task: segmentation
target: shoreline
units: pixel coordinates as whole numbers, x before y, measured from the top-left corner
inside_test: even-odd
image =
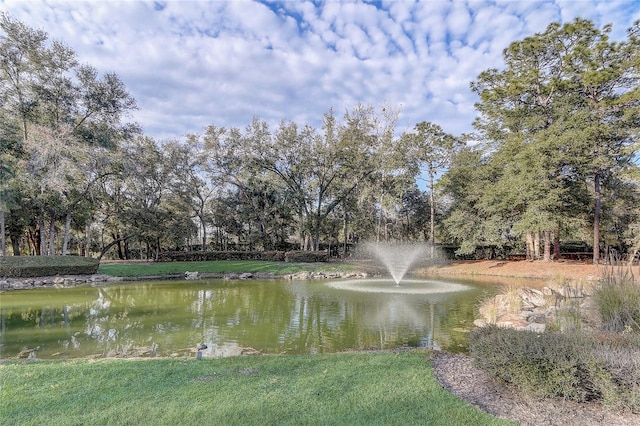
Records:
[[[606,266],[573,261],[555,261],[551,262],[518,260],[514,261],[494,260],[474,260],[470,261],[453,261],[447,264],[417,268],[412,272],[417,275],[469,278],[481,281],[511,281],[515,279],[540,280],[541,284],[551,281],[561,284],[568,281],[583,283],[593,283],[600,279],[606,271]],[[175,280],[190,279],[183,274],[156,275],[135,277],[119,277],[100,274],[76,275],[20,278],[0,278],[0,292],[5,291],[39,288],[65,288],[88,284],[99,285],[120,282],[150,280]],[[232,280],[255,279],[318,279],[365,278],[372,274],[363,268],[358,272],[349,273],[321,272],[302,272],[294,274],[279,275],[259,273],[199,273],[194,279],[219,279]]]

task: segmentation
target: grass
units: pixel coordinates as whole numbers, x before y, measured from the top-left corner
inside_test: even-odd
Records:
[[[0,425],[100,425],[104,424],[161,425],[204,424],[247,425],[256,424],[335,425],[418,424],[441,425],[504,425],[512,423],[494,418],[443,390],[434,377],[427,353],[418,351],[404,353],[242,357],[215,359],[94,360],[5,363],[0,365]]]
[[[356,266],[348,264],[334,263],[307,263],[301,264],[295,263],[264,261],[195,261],[191,262],[129,263],[109,263],[100,265],[98,273],[112,276],[125,277],[157,276],[162,275],[182,274],[187,271],[205,273],[268,273],[276,275],[283,275],[304,272],[353,272],[357,270]]]
[[[613,270],[607,271],[599,283],[594,293],[594,297],[600,316],[603,328],[608,331],[621,332],[629,331],[640,332],[640,281],[636,280],[633,274],[621,267],[619,270]]]

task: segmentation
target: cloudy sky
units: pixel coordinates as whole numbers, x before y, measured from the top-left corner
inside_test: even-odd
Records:
[[[131,119],[141,124],[146,134],[160,140],[179,138],[188,133],[199,133],[208,125],[245,127],[256,116],[274,125],[283,119],[319,127],[323,113],[332,108],[338,115],[360,103],[381,108],[386,105],[401,109],[398,131],[408,130],[421,120],[440,124],[447,132],[457,135],[471,131],[476,98],[468,86],[484,69],[502,66],[502,51],[512,42],[542,31],[552,22],[568,22],[578,17],[590,19],[598,25],[613,24],[613,39],[623,39],[627,28],[640,17],[640,1],[520,1],[331,1],[78,1],[0,0],[0,9],[31,26],[44,30],[76,51],[81,62],[95,66],[102,72],[117,72],[140,106]]]

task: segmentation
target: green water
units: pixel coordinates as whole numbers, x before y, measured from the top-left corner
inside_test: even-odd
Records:
[[[328,353],[349,350],[382,349],[401,347],[433,347],[456,351],[465,350],[465,334],[471,327],[479,300],[491,287],[466,283],[462,291],[420,294],[420,287],[434,285],[428,281],[411,284],[418,293],[373,292],[332,287],[329,282],[318,281],[252,280],[228,281],[218,280],[119,283],[97,287],[87,286],[65,289],[44,289],[13,291],[0,294],[0,358],[35,357],[42,359],[62,359],[98,356],[194,356],[197,344],[204,343],[208,346],[202,356],[226,356],[255,351],[267,354],[297,354]]]

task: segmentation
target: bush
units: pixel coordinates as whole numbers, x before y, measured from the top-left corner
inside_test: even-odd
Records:
[[[605,330],[617,332],[626,331],[640,331],[640,283],[636,282],[631,275],[617,274],[612,274],[607,275],[601,279],[593,295],[602,322],[602,326]]]
[[[0,258],[0,276],[8,278],[21,278],[47,276],[62,275],[89,275],[97,273],[99,265],[99,260],[90,258],[75,256],[5,256]]]
[[[610,383],[603,387],[603,399],[605,403],[622,408],[627,408],[634,412],[640,412],[640,335],[633,333],[616,333],[601,337],[599,343],[593,350],[596,357],[610,374]]]
[[[213,261],[236,260],[253,260],[276,261],[285,261],[285,252],[281,251],[209,251],[205,252],[201,251],[171,251],[162,253],[159,260],[163,262],[178,261]]]
[[[329,258],[329,254],[328,251],[290,251],[285,253],[285,261],[295,263],[308,263],[323,262],[327,262]]]
[[[542,397],[562,397],[581,402],[602,398],[603,386],[610,382],[607,378],[608,374],[592,353],[595,340],[579,333],[570,335],[555,333],[540,334],[530,331],[524,331],[490,326],[476,329],[470,333],[468,340],[472,358],[477,366],[491,375],[534,395]]]

